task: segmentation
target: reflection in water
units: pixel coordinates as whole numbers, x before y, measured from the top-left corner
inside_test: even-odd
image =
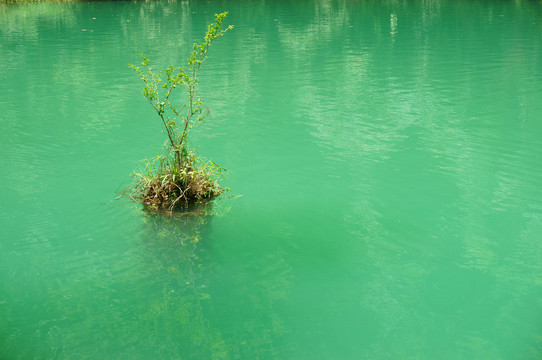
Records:
[[[494,42],[490,50],[486,44],[487,29],[502,21],[502,9],[494,4],[480,4],[487,16],[467,22],[462,3],[425,2],[419,13],[391,2],[381,7],[362,25],[340,5],[331,12],[327,2],[319,2],[312,20],[290,32],[284,24],[280,29],[281,40],[295,67],[306,74],[293,91],[303,121],[329,157],[330,173],[358,176],[360,183],[353,186],[345,177],[340,183],[347,187],[350,211],[346,211],[345,219],[352,235],[360,239],[367,254],[364,262],[374,264],[363,304],[381,315],[380,335],[388,341],[375,351],[392,355],[391,343],[401,343],[395,357],[402,357],[406,348],[414,355],[431,346],[420,339],[431,337],[441,352],[452,353],[455,345],[460,344],[465,354],[502,356],[495,350],[496,343],[486,341],[493,318],[518,328],[518,323],[505,316],[512,311],[517,317],[531,305],[518,299],[531,298],[538,281],[525,273],[541,273],[534,260],[518,266],[517,259],[540,255],[540,247],[534,242],[524,240],[540,232],[542,215],[533,213],[531,199],[542,197],[538,184],[542,182],[540,164],[540,142],[529,134],[539,134],[538,117],[542,110],[535,97],[540,95],[541,78],[538,71],[535,82],[530,74],[542,61],[538,47],[524,45],[523,40]],[[515,305],[491,306],[494,288],[513,288]],[[466,38],[443,32],[439,26],[448,19],[472,30]],[[326,41],[332,31],[335,39],[348,39],[339,43],[341,59],[315,45]],[[527,12],[507,36],[525,38],[520,25],[534,20]],[[446,326],[447,332],[435,334],[429,318]],[[516,83],[510,95],[487,88],[507,89],[510,81]],[[389,37],[379,30],[385,28],[381,14],[388,15]],[[488,58],[486,53],[500,49],[505,56]],[[532,332],[533,321],[520,327],[527,333]],[[407,327],[418,331],[407,335],[398,329]],[[502,330],[488,337],[509,336]],[[303,70],[307,63],[315,58],[320,60]],[[438,305],[445,297],[449,308]],[[457,339],[454,345],[446,344],[449,338]],[[411,52],[412,38],[418,51]],[[530,345],[538,342],[534,336],[529,339]],[[371,27],[375,36],[366,36]],[[328,28],[324,24],[338,22]],[[542,37],[538,28],[536,38]]]
[[[248,2],[130,2],[0,5],[0,52],[5,60],[0,70],[1,171],[0,310],[0,358],[224,358],[228,359],[399,358],[539,358],[542,235],[542,150],[540,118],[542,103],[540,3],[531,1],[495,2],[462,0],[378,1],[325,0],[286,2],[260,0]],[[173,215],[145,214],[132,208],[104,206],[140,159],[158,152],[164,137],[139,92],[138,80],[127,67],[144,51],[160,64],[183,63],[193,40],[199,38],[212,13],[228,9],[236,30],[214,48],[201,79],[201,94],[214,112],[195,139],[203,156],[216,159],[231,171],[226,184],[244,197],[222,216],[219,204]]]
[[[150,343],[154,346],[158,345],[171,356],[175,354],[185,354],[186,358],[196,359],[207,358],[223,358],[228,352],[220,331],[211,325],[206,314],[211,298],[206,277],[213,265],[211,260],[205,258],[205,249],[210,247],[212,239],[207,236],[210,231],[211,221],[214,214],[211,202],[197,207],[193,207],[181,212],[170,214],[150,213],[145,216],[145,229],[141,236],[145,244],[143,260],[147,269],[146,272],[149,277],[148,284],[153,284],[154,291],[145,295],[147,299],[145,303],[146,311],[138,312],[141,322],[152,325],[153,329]]]
[[[289,286],[289,267],[282,252],[266,253],[264,263],[259,256],[244,260],[243,267],[255,269],[261,274],[255,278],[247,274],[231,272],[223,275],[219,267],[211,229],[212,219],[225,211],[224,207],[214,207],[211,202],[203,206],[195,207],[184,212],[172,214],[148,214],[145,219],[145,230],[142,235],[145,242],[145,264],[149,278],[148,283],[156,286],[154,293],[145,295],[148,300],[145,305],[147,309],[140,318],[143,323],[152,323],[160,332],[153,335],[157,344],[174,344],[177,348],[167,350],[173,354],[181,354],[190,359],[246,357],[259,354],[263,357],[279,355],[277,347],[288,333],[283,320],[276,311],[276,304],[287,298]]]

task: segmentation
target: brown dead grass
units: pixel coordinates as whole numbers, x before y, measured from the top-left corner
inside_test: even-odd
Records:
[[[187,167],[181,172],[163,171],[147,173],[148,174],[135,173],[136,183],[131,192],[130,197],[141,202],[145,206],[157,210],[173,210],[181,208],[191,203],[212,199],[222,194],[224,190],[218,185],[218,175],[214,172],[209,172],[208,168],[195,169],[191,167]]]

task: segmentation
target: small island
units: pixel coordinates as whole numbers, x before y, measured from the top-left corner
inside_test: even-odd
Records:
[[[143,169],[134,172],[135,182],[126,193],[132,199],[140,202],[146,207],[157,210],[173,210],[187,204],[214,198],[223,193],[224,189],[218,184],[225,170],[214,162],[200,157],[195,147],[189,147],[188,136],[192,127],[202,122],[207,116],[209,112],[197,95],[198,73],[202,64],[207,59],[207,54],[212,42],[234,27],[230,25],[221,31],[222,23],[228,13],[215,14],[215,21],[210,24],[202,42],[193,44],[193,49],[185,67],[175,67],[171,65],[156,73],[151,68],[149,58],[142,54],[141,67],[133,65],[130,66],[138,74],[145,84],[141,92],[155,110],[163,125],[167,136],[165,152],[147,161]],[[186,90],[186,104],[175,104],[172,95],[178,88]]]

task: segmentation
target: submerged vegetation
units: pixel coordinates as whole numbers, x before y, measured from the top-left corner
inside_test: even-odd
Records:
[[[163,125],[167,136],[164,155],[160,155],[149,161],[141,171],[134,173],[136,181],[129,193],[131,198],[141,201],[144,205],[157,209],[171,210],[187,203],[213,198],[220,195],[223,191],[219,184],[219,180],[225,170],[212,161],[206,161],[199,157],[196,149],[188,145],[188,135],[193,126],[203,121],[209,112],[197,95],[198,73],[207,56],[211,43],[233,27],[229,26],[221,31],[222,23],[228,13],[215,14],[215,22],[210,24],[202,42],[193,44],[193,50],[185,67],[175,67],[171,65],[157,73],[151,70],[150,59],[141,53],[142,60],[141,67],[131,65],[145,84],[142,93],[155,110]],[[186,102],[182,105],[177,104],[174,94],[178,88],[184,89]]]

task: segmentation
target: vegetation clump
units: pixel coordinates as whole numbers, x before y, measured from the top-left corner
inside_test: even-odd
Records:
[[[211,43],[233,27],[229,26],[221,31],[222,23],[228,13],[215,14],[215,22],[210,24],[202,42],[193,44],[193,50],[185,67],[175,67],[171,65],[156,73],[151,68],[149,58],[140,53],[142,59],[141,67],[130,65],[145,83],[142,92],[158,115],[164,127],[167,138],[165,145],[165,154],[155,157],[152,161],[148,161],[142,170],[133,174],[136,180],[129,197],[140,201],[145,205],[155,209],[171,210],[183,204],[213,198],[224,192],[218,183],[225,170],[212,161],[206,161],[199,157],[196,149],[189,146],[188,135],[193,126],[201,122],[207,117],[209,110],[205,108],[197,94],[198,72],[207,55]],[[182,106],[177,105],[173,95],[178,88],[184,89],[186,101]]]

